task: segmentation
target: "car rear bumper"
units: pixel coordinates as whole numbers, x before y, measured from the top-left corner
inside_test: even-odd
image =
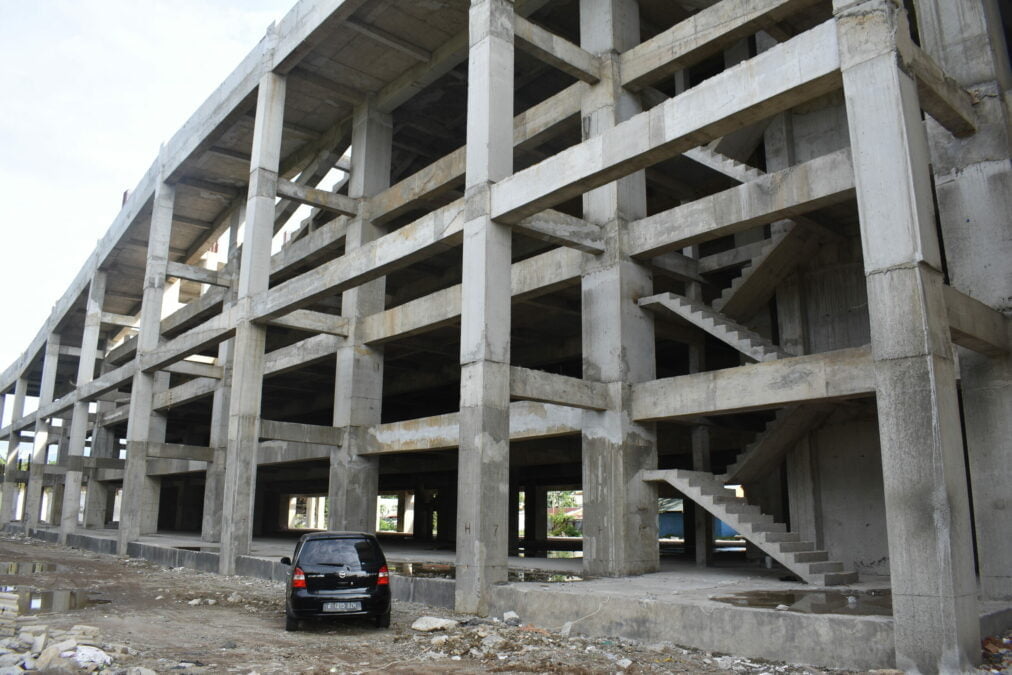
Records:
[[[301,618],[317,617],[370,616],[382,615],[389,611],[391,603],[389,588],[382,587],[374,590],[352,589],[345,591],[333,591],[311,592],[301,589],[294,589],[288,599],[286,610],[290,616]],[[324,604],[333,602],[361,602],[360,611],[324,611]]]

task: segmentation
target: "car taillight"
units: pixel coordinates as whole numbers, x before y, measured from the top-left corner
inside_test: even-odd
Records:
[[[291,586],[293,588],[306,588],[307,586],[304,572],[300,568],[296,567],[293,572]]]
[[[378,574],[377,585],[389,585],[389,568],[385,565],[380,568]]]

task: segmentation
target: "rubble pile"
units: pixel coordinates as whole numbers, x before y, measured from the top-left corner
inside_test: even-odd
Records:
[[[0,639],[0,675],[10,675],[27,671],[68,671],[89,672],[99,670],[110,670],[116,659],[136,653],[125,645],[108,643],[100,640],[98,627],[86,625],[75,625],[68,630],[58,630],[46,624],[19,625],[8,626],[4,632],[12,634]],[[145,669],[132,668],[127,671],[132,675],[145,675]]]

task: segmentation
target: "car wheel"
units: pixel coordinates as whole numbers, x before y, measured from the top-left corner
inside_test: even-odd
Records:
[[[391,620],[391,614],[389,610],[383,614],[375,616],[376,628],[389,628]]]
[[[299,620],[296,618],[286,614],[285,619],[285,631],[297,631],[299,628]]]

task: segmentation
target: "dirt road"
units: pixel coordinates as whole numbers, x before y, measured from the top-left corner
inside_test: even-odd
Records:
[[[643,645],[616,639],[568,637],[528,626],[508,626],[501,622],[456,615],[446,610],[409,603],[395,603],[391,629],[379,630],[366,620],[305,624],[300,632],[286,633],[283,628],[283,589],[280,584],[242,577],[224,577],[181,568],[165,569],[144,561],[96,554],[18,538],[0,538],[0,581],[6,600],[0,613],[0,675],[22,665],[70,671],[93,668],[107,656],[106,672],[144,673],[143,667],[157,672],[326,673],[406,672],[415,673],[471,672],[632,673],[820,673],[833,671],[758,662],[682,649],[671,644]],[[420,616],[450,617],[462,623],[446,631],[422,634],[410,626]],[[52,607],[71,607],[67,593],[47,595],[45,591],[75,591],[84,606],[56,611]],[[22,616],[10,609],[21,598]]]

